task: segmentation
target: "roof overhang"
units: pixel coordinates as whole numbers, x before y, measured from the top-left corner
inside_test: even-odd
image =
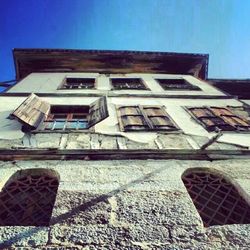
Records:
[[[231,95],[236,96],[240,99],[250,99],[250,79],[208,79],[208,80],[212,85],[225,92]]]
[[[207,79],[208,61],[208,54],[196,54],[180,53],[158,52],[128,51],[77,50],[61,49],[14,49],[13,52],[16,73],[16,77],[18,80],[23,78],[33,72],[86,72],[111,73],[154,73],[177,74],[190,74],[203,79]]]

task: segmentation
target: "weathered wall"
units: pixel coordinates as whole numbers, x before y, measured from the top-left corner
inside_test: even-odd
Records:
[[[109,117],[98,124],[94,128],[96,132],[108,135],[120,135],[137,142],[148,143],[155,140],[160,133],[152,132],[141,133],[135,132],[129,132],[125,133],[120,131],[118,124],[116,109],[116,105],[156,105],[165,106],[168,113],[180,129],[180,131],[192,136],[201,136],[210,138],[216,134],[214,133],[209,133],[196,121],[188,113],[184,108],[190,106],[215,106],[213,105],[224,107],[228,105],[238,107],[242,107],[242,103],[237,100],[231,99],[223,99],[219,100],[203,99],[161,98],[130,98],[130,99],[123,97],[114,97],[106,99],[108,100]],[[10,120],[6,118],[25,100],[25,97],[6,97],[0,97],[0,102],[5,104],[0,106],[0,118],[1,122],[0,127],[0,139],[21,139],[24,135],[21,131],[21,124],[15,120]],[[41,97],[53,105],[59,104],[82,105],[89,105],[99,98],[97,97]],[[237,132],[238,133],[224,132],[222,137],[220,137],[218,141],[222,142],[238,144],[249,147],[250,145],[249,134]]]
[[[199,87],[202,89],[199,91],[189,91],[188,95],[224,95],[223,93],[207,83],[192,76],[188,75],[181,75],[159,74],[144,74],[140,73],[132,74],[111,74],[107,76],[103,74],[93,73],[32,73],[19,82],[12,88],[7,92],[11,92],[20,93],[20,92],[51,93],[106,93],[111,90],[111,87],[109,79],[113,77],[132,77],[141,78],[146,86],[150,89],[148,90],[125,90],[113,91],[113,93],[122,94],[146,94],[150,95],[153,93],[174,95],[186,95],[187,91],[186,90],[180,91],[182,90],[173,91],[175,90],[164,91],[155,79],[160,78],[183,78],[185,79],[194,85]],[[96,89],[76,89],[72,90],[68,89],[58,89],[62,84],[65,77],[90,77],[96,78]]]
[[[113,249],[207,249],[211,250],[224,249],[249,249],[250,241],[250,225],[237,225],[215,226],[204,228],[201,220],[181,180],[181,176],[186,169],[196,167],[214,169],[226,174],[237,186],[243,196],[250,201],[250,172],[249,168],[250,160],[232,160],[208,162],[202,161],[151,160],[144,160],[140,161],[32,161],[0,162],[0,183],[2,187],[9,177],[18,170],[32,168],[47,168],[56,170],[60,176],[60,183],[50,227],[0,227],[0,249]]]
[[[143,149],[178,149],[182,150],[189,149],[199,149],[203,145],[209,141],[208,137],[202,136],[194,136],[186,135],[181,133],[177,134],[164,134],[158,133],[151,141],[145,142],[140,142],[131,140],[124,136],[108,135],[93,133],[37,133],[35,134],[25,134],[23,138],[12,140],[0,139],[0,149],[67,149],[71,150],[80,149],[85,149],[100,150],[104,149],[121,150],[132,149],[136,150]],[[215,142],[207,147],[207,149],[226,150],[236,150],[247,149],[239,145],[220,142]]]
[[[53,169],[60,175],[60,183],[50,227],[0,227],[0,249],[134,249],[202,249],[206,250],[223,249],[249,249],[250,241],[250,225],[237,225],[215,226],[204,228],[201,219],[192,202],[181,180],[181,176],[186,169],[198,167],[218,170],[226,174],[235,184],[245,198],[250,202],[250,172],[249,168],[250,160],[199,161],[173,160],[119,160],[109,161],[24,161],[0,162],[0,187],[3,187],[10,176],[20,169],[40,168]],[[74,96],[66,97],[41,97],[52,104],[88,105],[97,99],[99,95],[118,94],[142,94],[146,97],[108,97],[108,107],[110,116],[95,126],[91,133],[42,133],[24,134],[21,130],[21,123],[6,118],[26,98],[15,96],[0,96],[0,119],[0,148],[5,149],[31,148],[45,149],[49,148],[64,149],[92,149],[96,150],[109,149],[119,150],[126,149],[198,149],[212,137],[215,133],[209,133],[188,114],[183,107],[188,106],[228,106],[241,107],[242,103],[237,100],[229,99],[195,99],[180,97],[187,95],[209,95],[214,96],[223,94],[205,82],[190,76],[155,74],[144,74],[110,75],[110,77],[141,77],[150,90],[143,91],[131,90],[111,91],[111,87],[107,76],[94,73],[33,73],[14,86],[9,92],[16,93],[25,92],[50,93],[90,93],[92,97],[79,97]],[[152,132],[140,133],[124,133],[119,131],[115,105],[139,105],[160,105],[165,106],[168,113],[179,127],[181,132],[169,134]],[[208,147],[208,149],[242,149],[242,146],[250,147],[249,134],[225,132],[219,140]],[[202,91],[163,91],[154,79],[164,77],[183,77],[195,85],[200,87]],[[57,89],[66,76],[97,77],[97,90],[61,90]],[[179,95],[179,98],[150,98],[151,94]]]

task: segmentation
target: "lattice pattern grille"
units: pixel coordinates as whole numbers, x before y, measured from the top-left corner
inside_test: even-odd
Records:
[[[0,226],[45,226],[49,225],[53,207],[55,202],[56,195],[58,187],[58,181],[56,178],[45,175],[27,175],[27,176],[17,179],[11,182],[5,186],[0,194]]]
[[[235,224],[245,224],[250,223],[250,207],[247,203],[241,196],[233,185],[228,182],[223,178],[210,173],[204,172],[192,172],[182,178],[185,185],[193,201],[195,206],[199,213],[206,227],[214,225]]]

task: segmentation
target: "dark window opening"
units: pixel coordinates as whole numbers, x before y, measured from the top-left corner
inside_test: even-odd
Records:
[[[144,90],[148,89],[146,87],[140,78],[112,78],[111,81],[112,85],[114,90],[129,89],[133,89]]]
[[[87,129],[88,127],[88,121],[89,107],[87,106],[69,106],[53,105],[55,106],[51,106],[51,110],[49,115],[43,124],[43,129],[46,130],[78,130]]]
[[[50,221],[55,201],[59,183],[59,178],[50,170],[36,169],[20,170],[11,177],[2,190],[0,194],[0,226],[48,226]]]
[[[138,106],[123,106],[117,107],[118,116],[120,128],[123,131],[148,131],[157,130],[174,131],[178,130],[177,126],[176,126],[162,106]]]
[[[156,79],[156,80],[164,90],[202,90],[197,86],[195,86],[186,81],[187,80],[181,79]]]
[[[62,89],[91,89],[95,88],[95,79],[93,78],[66,78],[65,81],[62,86]]]
[[[230,110],[228,108],[220,107],[195,107],[191,108],[188,108],[191,113],[195,119],[197,119],[209,132],[218,130],[219,129],[223,131],[249,131],[250,129],[250,125],[248,121],[244,118],[236,115]]]
[[[187,190],[189,194],[192,199],[195,206],[201,217],[205,227],[216,225],[235,224],[246,224],[250,223],[250,207],[233,185],[224,178],[215,174],[206,172],[198,171],[192,171],[192,172],[183,176],[182,179]]]

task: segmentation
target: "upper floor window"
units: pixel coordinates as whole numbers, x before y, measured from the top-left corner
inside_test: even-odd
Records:
[[[94,89],[95,87],[95,78],[73,78],[68,77],[64,79],[63,85],[59,88],[62,89]]]
[[[193,117],[199,121],[209,132],[218,130],[219,129],[223,131],[248,131],[250,130],[250,126],[249,122],[245,119],[236,115],[230,110],[228,108],[222,107],[191,107],[193,108],[188,108],[188,109]]]
[[[143,82],[142,83],[142,79],[138,78],[111,78],[110,80],[112,85],[112,89],[116,90],[127,89],[132,89],[145,90],[147,89]]]
[[[47,118],[43,123],[42,129],[47,130],[77,130],[86,129],[88,128],[88,124],[89,106],[79,106],[73,105],[75,106],[67,105],[52,105],[51,108],[50,113]]]
[[[216,225],[235,224],[246,224],[250,223],[250,206],[246,201],[239,193],[232,183],[227,180],[220,174],[212,173],[202,170],[197,169],[182,176],[182,179],[187,190],[192,199],[194,204],[200,215],[205,227]]]
[[[202,90],[197,86],[195,86],[191,84],[184,79],[156,79],[156,80],[164,90]]]
[[[91,127],[100,122],[109,116],[107,104],[106,97],[102,97],[98,99],[92,103],[88,106],[70,105],[51,105],[34,94],[32,94],[10,115],[16,118],[22,123],[27,130],[37,129],[48,130],[72,130],[87,129]]]
[[[119,123],[121,131],[153,131],[155,130],[174,131],[178,130],[177,126],[176,126],[162,106],[142,106],[118,106],[117,108]]]

